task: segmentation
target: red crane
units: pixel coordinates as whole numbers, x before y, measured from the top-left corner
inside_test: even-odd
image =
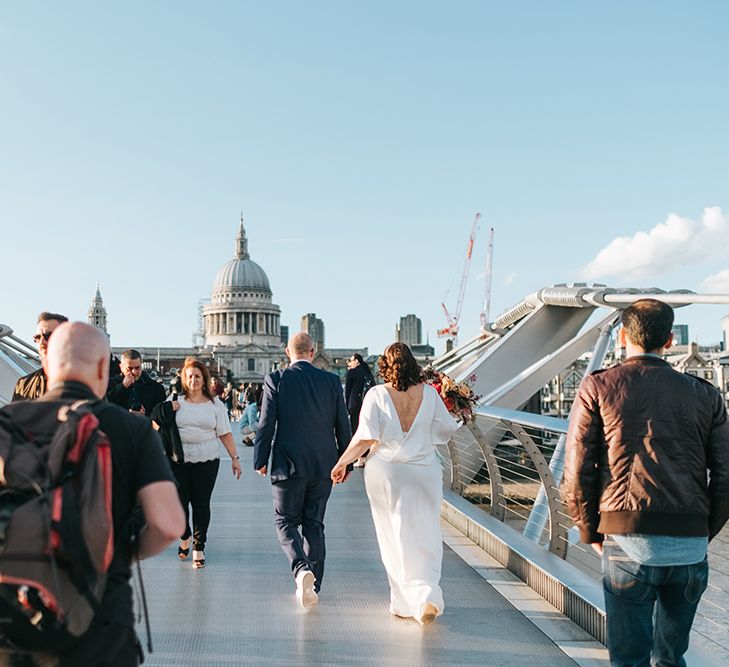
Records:
[[[480,213],[476,213],[469,238],[467,247],[465,260],[459,290],[458,298],[454,314],[452,317],[445,303],[441,303],[447,322],[447,326],[437,331],[438,337],[449,337],[452,342],[452,346],[457,346],[458,334],[458,329],[470,267],[472,252],[476,236],[481,215]]]

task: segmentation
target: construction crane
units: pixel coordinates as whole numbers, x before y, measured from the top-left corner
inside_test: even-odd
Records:
[[[445,303],[441,303],[446,318],[447,326],[437,331],[438,337],[447,337],[451,340],[446,344],[452,347],[457,346],[458,334],[458,329],[471,262],[473,248],[481,215],[480,213],[476,213],[469,238],[467,248],[465,261],[460,284],[458,298],[453,317],[450,313]]]
[[[489,320],[491,301],[493,262],[494,238],[494,228],[491,226],[489,234],[488,252],[487,252],[485,276],[485,294],[483,307],[480,320],[482,331],[486,331],[486,326]]]

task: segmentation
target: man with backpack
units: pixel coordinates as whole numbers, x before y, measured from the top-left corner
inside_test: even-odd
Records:
[[[23,565],[8,547],[0,550],[0,643],[7,647],[10,636],[29,638],[27,649],[45,646],[45,653],[18,654],[7,650],[0,655],[0,664],[46,664],[123,667],[139,665],[140,647],[134,629],[133,602],[130,580],[132,561],[158,554],[184,531],[184,517],[173,478],[160,440],[148,419],[140,419],[120,407],[101,401],[107,390],[110,352],[106,336],[96,328],[79,322],[62,324],[54,332],[44,364],[49,391],[38,401],[13,403],[0,410],[0,451],[5,452],[5,470],[0,485],[4,494],[0,506],[0,540],[27,542],[26,549],[33,549],[27,519],[14,532],[13,515],[32,511],[32,502],[11,502],[14,479],[19,487],[46,452],[47,482],[33,482],[41,507],[47,507],[48,546],[34,560],[40,563],[23,570]],[[93,612],[86,621],[75,618],[74,609],[63,609],[63,602],[69,591],[83,594]],[[138,503],[147,521],[140,531],[133,530],[132,516]],[[62,443],[58,437],[71,422],[76,430]],[[83,523],[84,513],[96,511],[92,529]],[[65,623],[66,645],[57,642],[59,627]],[[79,551],[86,556],[87,569],[72,555]],[[102,507],[86,507],[95,493]],[[34,589],[34,578],[52,582]],[[94,455],[93,465],[84,467],[85,457]],[[61,456],[59,476],[52,473]],[[98,468],[102,472],[92,481],[89,477]],[[98,534],[106,541],[98,550]],[[42,572],[45,562],[53,575]]]

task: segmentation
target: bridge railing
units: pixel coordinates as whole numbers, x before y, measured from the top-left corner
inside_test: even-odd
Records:
[[[451,489],[484,511],[563,559],[578,560],[590,571],[599,572],[599,561],[592,551],[576,541],[573,523],[567,513],[559,491],[562,471],[564,438],[567,428],[567,420],[489,406],[479,408],[475,420],[460,429],[444,449],[447,479]]]

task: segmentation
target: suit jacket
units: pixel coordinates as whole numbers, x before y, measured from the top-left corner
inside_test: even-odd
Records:
[[[352,435],[339,376],[318,369],[306,361],[297,361],[288,368],[271,373],[265,378],[261,411],[254,447],[254,466],[256,470],[268,464],[273,449],[272,461],[269,469],[272,483],[293,477],[300,478],[329,478],[332,467],[347,447]]]

